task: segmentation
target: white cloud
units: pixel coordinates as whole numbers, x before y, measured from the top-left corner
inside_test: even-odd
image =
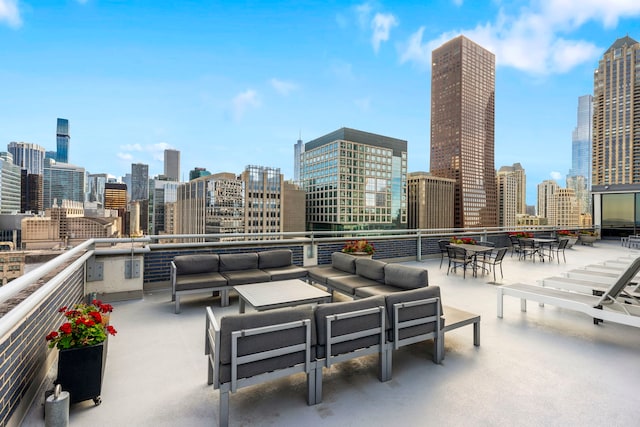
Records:
[[[559,172],[555,171],[551,171],[550,174],[551,179],[556,180],[554,181],[559,181],[561,180],[563,175]]]
[[[376,13],[376,14],[371,22],[371,26],[373,30],[372,38],[371,41],[375,52],[377,53],[379,49],[381,42],[389,40],[390,32],[391,28],[398,26],[398,21],[394,15],[388,14]]]
[[[118,152],[117,155],[117,157],[121,160],[128,161],[132,161],[133,157],[131,154],[127,153]]]
[[[284,96],[288,95],[292,92],[298,89],[298,85],[292,82],[280,80],[273,77],[270,81],[271,86],[280,94]]]
[[[355,6],[355,11],[359,26],[363,29],[367,28],[369,23],[371,12],[372,14],[372,6],[368,3],[364,3],[359,5]]]
[[[256,91],[251,89],[247,89],[247,90],[235,96],[231,102],[232,113],[234,120],[238,121],[242,119],[242,118],[249,108],[256,108],[260,106],[260,101],[258,95]]]
[[[0,23],[5,22],[12,28],[17,28],[21,26],[22,22],[20,14],[17,3],[17,0],[0,0]]]
[[[570,34],[589,22],[599,23],[606,28],[615,27],[619,19],[640,15],[640,0],[612,0],[605,2],[598,0],[542,0],[530,2],[528,6],[519,7],[517,14],[511,15],[501,8],[493,22],[481,24],[471,29],[465,29],[445,34],[431,41],[423,42],[424,26],[412,34],[407,41],[399,46],[400,63],[411,62],[423,67],[429,67],[431,51],[446,41],[461,34],[495,53],[497,64],[515,68],[533,74],[543,75],[566,72],[580,64],[594,61],[603,49],[585,40],[571,39]]]

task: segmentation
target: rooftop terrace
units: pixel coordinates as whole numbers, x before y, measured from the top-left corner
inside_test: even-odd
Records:
[[[528,312],[521,312],[519,299],[505,297],[504,319],[496,317],[496,285],[517,282],[534,283],[539,279],[588,264],[621,257],[640,256],[640,251],[621,247],[618,242],[598,241],[594,247],[576,246],[566,252],[567,263],[519,261],[507,255],[504,265],[504,278],[494,285],[492,275],[462,278],[462,272],[446,274],[446,263],[439,269],[440,257],[405,263],[428,269],[430,285],[440,285],[444,304],[481,314],[481,347],[473,347],[471,326],[449,332],[446,337],[444,362],[438,366],[431,361],[431,343],[422,343],[402,348],[394,354],[392,381],[382,383],[377,380],[375,357],[366,357],[334,366],[324,374],[324,401],[316,406],[306,406],[304,374],[240,390],[230,398],[230,425],[248,426],[375,426],[380,425],[515,426],[567,426],[638,425],[640,329],[607,322],[596,326],[589,317],[575,312],[529,303]],[[205,307],[212,305],[216,314],[238,312],[238,299],[232,295],[230,307],[221,308],[218,299],[199,294],[182,297],[182,314],[174,314],[169,290],[146,291],[142,299],[115,303],[111,322],[118,330],[117,336],[110,339],[101,405],[94,406],[92,400],[71,405],[71,426],[133,425],[138,426],[208,426],[217,424],[218,391],[207,385],[206,362],[204,351]],[[22,426],[39,426],[43,424],[43,402],[39,399],[32,406]],[[49,381],[56,377],[54,367],[49,374]]]

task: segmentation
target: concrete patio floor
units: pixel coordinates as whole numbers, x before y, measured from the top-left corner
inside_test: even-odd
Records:
[[[496,286],[491,275],[462,278],[462,272],[446,274],[446,261],[440,270],[440,257],[420,262],[405,263],[426,268],[429,273],[429,284],[441,286],[443,303],[481,315],[481,347],[473,347],[471,325],[446,334],[445,359],[440,366],[431,362],[431,343],[421,343],[401,349],[394,354],[392,380],[383,384],[376,379],[376,357],[368,357],[336,365],[323,375],[324,401],[316,406],[306,406],[304,374],[240,390],[230,398],[230,426],[420,426],[431,425],[464,426],[620,426],[639,425],[637,410],[640,404],[640,329],[607,322],[596,326],[588,316],[574,312],[529,302],[528,313],[521,312],[519,299],[505,297],[504,319],[496,317]],[[70,424],[74,426],[207,426],[217,425],[218,391],[207,385],[204,345],[205,307],[211,305],[217,314],[238,312],[238,299],[232,295],[231,307],[220,308],[218,299],[199,294],[182,297],[182,314],[174,315],[169,290],[146,292],[143,300],[115,303],[111,322],[119,333],[110,339],[101,406],[89,401],[71,405]],[[521,282],[535,284],[536,280],[589,264],[631,255],[640,257],[640,252],[621,247],[619,243],[598,241],[594,247],[578,246],[566,251],[567,263],[519,261],[508,254],[504,264],[504,280],[498,275],[498,284]],[[23,426],[43,426],[43,401],[35,402]]]

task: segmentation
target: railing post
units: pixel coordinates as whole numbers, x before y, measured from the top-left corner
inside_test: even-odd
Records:
[[[312,231],[310,234],[310,244],[307,251],[307,258],[313,258],[314,256],[314,249],[315,245],[314,240],[314,235]]]
[[[419,228],[417,231],[417,261],[422,261],[421,246],[421,231]]]

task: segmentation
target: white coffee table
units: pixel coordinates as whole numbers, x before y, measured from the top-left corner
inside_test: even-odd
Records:
[[[240,297],[239,312],[245,313],[245,303],[251,306],[258,311],[268,310],[277,308],[294,306],[311,303],[323,303],[331,301],[331,294],[313,286],[300,279],[291,279],[289,280],[275,281],[235,286],[234,289]]]

